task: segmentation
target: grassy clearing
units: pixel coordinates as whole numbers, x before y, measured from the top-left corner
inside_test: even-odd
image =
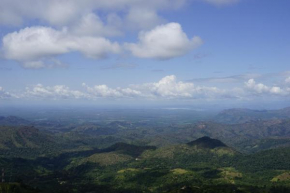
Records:
[[[218,169],[221,171],[221,178],[227,182],[233,184],[235,184],[235,179],[237,178],[241,178],[243,177],[242,173],[238,172],[235,168],[231,167],[225,167],[227,168],[222,168]]]
[[[127,172],[138,172],[139,170],[140,169],[130,168],[126,168],[128,169],[123,169],[118,171],[117,173],[119,174]]]
[[[87,158],[85,158],[80,161],[80,165],[84,163],[90,162],[93,163],[97,163],[102,166],[106,166],[113,165],[124,162],[134,159],[131,156],[120,154],[112,152],[108,153],[105,153],[95,154]]]
[[[180,168],[176,168],[176,169],[171,170],[172,173],[176,175],[180,175],[188,173],[188,171]]]
[[[285,172],[275,177],[270,181],[274,182],[285,181],[290,181],[290,172]]]

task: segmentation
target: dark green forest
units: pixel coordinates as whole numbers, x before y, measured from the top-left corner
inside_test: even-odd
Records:
[[[33,193],[42,192],[85,192],[89,193],[110,192],[195,192],[199,193],[234,192],[256,192],[261,193],[290,192],[290,119],[289,108],[272,111],[258,111],[246,109],[232,109],[223,111],[219,113],[188,111],[144,110],[95,110],[52,113],[48,111],[40,117],[34,113],[18,114],[11,116],[4,115],[0,117],[0,167],[2,172],[0,187],[0,193],[13,192]]]

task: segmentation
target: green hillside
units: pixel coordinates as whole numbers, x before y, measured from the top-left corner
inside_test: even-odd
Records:
[[[132,113],[130,121],[111,117],[102,122],[83,122],[68,124],[67,118],[63,123],[59,117],[55,123],[51,120],[39,121],[36,126],[0,126],[0,166],[5,172],[5,184],[2,184],[2,190],[7,189],[23,192],[51,192],[51,188],[56,192],[187,192],[267,192],[289,192],[290,184],[290,153],[290,119],[281,119],[253,120],[241,123],[231,124],[221,123],[205,120],[192,123],[190,121],[177,124],[168,124],[161,118],[154,117],[154,121],[158,120],[162,123],[144,122],[134,118]]]

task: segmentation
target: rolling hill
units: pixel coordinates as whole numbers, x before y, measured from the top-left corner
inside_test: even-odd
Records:
[[[261,110],[241,109],[228,109],[221,112],[216,116],[215,116],[213,120],[217,122],[224,123],[232,124],[243,123],[251,121],[260,120],[279,119],[289,119],[290,117],[290,107],[289,107],[277,110]]]
[[[27,125],[31,125],[31,122],[22,118],[15,116],[11,116],[3,117],[5,116],[0,116],[0,125],[5,126],[14,126]]]

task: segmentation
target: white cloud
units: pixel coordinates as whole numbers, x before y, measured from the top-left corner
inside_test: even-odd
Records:
[[[3,38],[3,46],[2,48],[5,58],[15,60],[22,63],[23,67],[30,68],[40,68],[45,66],[45,60],[52,57],[62,54],[68,53],[72,51],[78,51],[82,53],[88,57],[97,59],[102,58],[111,53],[120,53],[120,47],[118,43],[112,43],[108,40],[104,38],[99,37],[81,36],[75,36],[68,33],[66,29],[59,31],[52,28],[46,27],[29,27],[19,31],[8,34]]]
[[[36,98],[57,100],[62,99],[85,99],[96,100],[100,98],[111,99],[123,99],[128,98],[133,99],[133,98],[145,100],[178,100],[182,99],[191,100],[219,100],[223,99],[246,100],[256,99],[256,97],[266,97],[270,98],[274,96],[284,98],[290,96],[290,88],[285,86],[284,84],[273,86],[268,86],[261,83],[256,83],[255,79],[250,79],[246,82],[244,87],[236,87],[210,86],[196,85],[191,82],[178,81],[176,75],[170,75],[162,78],[158,81],[149,83],[130,85],[124,88],[120,87],[112,88],[104,84],[100,85],[89,86],[83,82],[83,87],[82,91],[80,90],[71,89],[67,86],[63,85],[47,86],[43,86],[41,83],[33,86],[27,87],[25,93],[15,92],[16,91],[10,92],[5,91],[1,86],[0,89],[0,98],[26,98],[24,99]]]
[[[101,22],[99,26],[91,23],[97,22],[97,17],[93,15],[87,15],[88,18],[82,18],[88,22],[87,25],[83,23],[83,27],[78,29],[81,31],[69,31],[65,28],[58,30],[48,27],[36,26],[38,27],[28,27],[16,32],[10,33],[3,37],[3,45],[2,50],[5,58],[17,61],[25,68],[39,68],[55,66],[64,66],[61,62],[55,59],[56,56],[76,51],[80,52],[87,57],[97,59],[105,58],[108,54],[117,54],[121,52],[121,46],[115,42],[111,42],[107,39],[99,36],[104,35],[110,35],[110,31],[115,31],[105,27]],[[126,48],[130,50],[136,57],[147,58],[168,59],[186,54],[190,50],[197,47],[202,44],[202,40],[198,37],[193,37],[192,39],[188,39],[186,35],[182,30],[181,26],[177,23],[170,23],[165,25],[161,25],[150,31],[140,33],[139,37],[140,42],[136,44],[125,44]]]
[[[279,87],[275,87],[277,86],[270,88],[269,92],[275,94],[284,94],[284,91]]]
[[[245,84],[247,88],[248,88],[258,93],[268,92],[269,90],[269,88],[263,84],[259,83],[259,84],[256,83],[254,79],[249,79]]]
[[[201,45],[202,41],[200,37],[196,36],[189,40],[187,36],[182,30],[180,24],[176,23],[169,23],[167,24],[158,26],[152,30],[140,32],[139,37],[139,43],[135,44],[136,43],[127,44],[125,45],[127,49],[131,51],[134,56],[142,58],[168,59],[184,55],[191,50]]]
[[[75,24],[71,28],[72,33],[83,36],[117,36],[122,34],[122,32],[117,28],[119,28],[121,24],[120,17],[119,19],[117,15],[109,15],[108,18],[108,25],[105,25],[103,21],[95,14],[91,13],[88,14],[81,17],[80,21]]]
[[[171,76],[167,76],[161,79],[159,82],[150,84],[147,85],[152,94],[153,94],[164,97],[191,97],[192,95],[191,93],[194,88],[194,84],[192,83],[177,82],[176,77],[177,76],[172,75]]]
[[[158,15],[155,10],[151,9],[147,9],[143,7],[138,7],[136,8],[131,8],[125,19],[128,27],[132,29],[149,29],[155,27],[155,26],[165,22],[165,19],[164,19],[159,16]]]
[[[87,96],[87,94],[81,92],[76,90],[72,90],[68,87],[64,85],[57,85],[50,87],[46,87],[41,84],[38,84],[32,87],[27,87],[25,92],[24,95],[25,98],[38,98],[57,99],[73,99],[86,98]]]
[[[108,37],[122,36],[129,30],[144,30],[139,33],[139,42],[135,43],[124,43],[126,49],[130,51],[134,56],[142,58],[169,59],[183,55],[202,44],[201,38],[197,36],[190,38],[184,33],[179,23],[169,23],[161,16],[160,12],[167,10],[172,10],[179,9],[191,1],[187,0],[113,0],[107,1],[85,0],[81,1],[75,0],[48,0],[44,1],[28,0],[0,0],[0,25],[14,25],[25,26],[33,24],[40,24],[47,27],[35,26],[24,28],[22,30],[7,34],[3,39],[3,44],[2,51],[5,58],[17,61],[25,68],[37,68],[63,66],[62,62],[55,60],[55,56],[77,51],[88,57],[98,59],[103,58],[112,53],[119,54],[122,48],[117,42],[111,42]],[[201,0],[215,5],[230,4],[239,0]]]
[[[65,25],[71,22],[80,16],[84,12],[88,11],[90,6],[91,2],[85,1],[65,0],[60,1],[58,0],[48,0],[44,1],[26,0],[1,0],[0,7],[0,23],[8,25],[21,25],[23,22],[36,19],[46,22],[53,25]]]
[[[133,9],[140,9],[145,8],[154,11],[157,16],[157,10],[168,9],[175,9],[184,5],[186,0],[117,0],[104,1],[88,0],[78,1],[80,0],[47,0],[43,1],[29,0],[0,0],[0,24],[13,25],[18,25],[22,24],[25,20],[40,20],[46,22],[51,25],[58,26],[69,25],[79,18],[88,13],[93,12],[121,12],[126,13]],[[150,17],[148,21],[149,22],[151,21]]]
[[[6,35],[3,39],[3,48],[6,59],[12,59],[20,61],[31,61],[36,60],[42,57],[52,55],[63,54],[69,52],[69,48],[67,44],[68,42],[63,40],[66,38],[66,31],[57,31],[51,28],[45,27],[32,27],[23,29],[18,32],[14,32]]]
[[[4,87],[0,87],[0,99],[2,99],[11,98],[13,96],[8,92],[7,92],[2,88]]]
[[[229,97],[229,95],[225,90],[214,87],[195,86],[193,83],[187,82],[177,81],[177,80],[176,76],[172,75],[163,78],[159,81],[154,83],[148,83],[141,85],[132,85],[133,90],[134,89],[139,90],[142,92],[142,96],[146,96],[148,98],[154,98],[175,99],[180,98],[191,99],[200,99],[219,98],[223,96]]]
[[[228,5],[233,4],[239,2],[239,0],[204,0],[204,1],[214,5],[220,6],[224,5]]]
[[[106,85],[96,85],[92,87],[87,86],[84,82],[83,85],[82,83],[83,87],[85,87],[87,91],[91,96],[91,98],[105,97],[114,98],[132,97],[136,97],[141,96],[141,92],[139,91],[128,88],[123,88],[125,89],[120,88],[114,89],[110,88]]]
[[[256,83],[254,79],[251,79],[246,82],[245,83],[246,88],[251,91],[257,94],[269,94],[282,95],[286,95],[287,93],[287,91],[277,86],[270,87],[265,85],[261,83]]]
[[[147,83],[139,85],[131,85],[126,88],[116,87],[118,88],[111,88],[106,85],[101,85],[89,86],[83,82],[82,86],[86,89],[83,91],[73,90],[68,87],[64,85],[48,86],[43,86],[42,84],[38,84],[34,86],[26,88],[26,92],[20,96],[27,98],[33,98],[56,99],[88,99],[109,98],[113,99],[122,98],[132,98],[153,99],[209,99],[220,98],[223,96],[228,98],[228,93],[225,91],[216,87],[206,87],[196,86],[192,83],[177,81],[177,79],[174,75],[170,75],[163,78],[159,81],[154,83]]]

